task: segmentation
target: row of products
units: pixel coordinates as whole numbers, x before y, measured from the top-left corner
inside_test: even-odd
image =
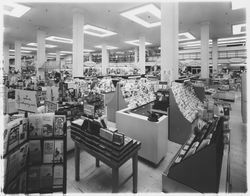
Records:
[[[121,91],[124,99],[128,104],[128,108],[132,109],[133,108],[140,106],[155,100],[154,87],[155,84],[157,84],[157,81],[152,81],[148,79],[144,78],[140,78],[142,79],[134,80],[122,80],[120,81],[121,87]]]
[[[181,112],[186,119],[191,123],[196,119],[198,112],[204,110],[204,107],[202,102],[196,96],[192,87],[183,85],[182,83],[178,83],[174,82],[171,87],[175,100]]]

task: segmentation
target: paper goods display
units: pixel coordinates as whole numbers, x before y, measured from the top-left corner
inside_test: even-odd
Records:
[[[32,113],[36,113],[37,111],[37,102],[36,93],[38,92],[34,91],[20,90],[16,90],[16,94],[15,96],[16,102],[18,106],[18,109],[25,111],[32,112]]]

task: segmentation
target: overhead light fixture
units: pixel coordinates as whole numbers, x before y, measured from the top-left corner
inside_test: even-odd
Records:
[[[21,53],[31,53],[31,51],[23,50],[21,50]],[[14,49],[10,49],[9,52],[15,52],[15,50]]]
[[[19,4],[16,3],[8,0],[9,1],[3,1],[3,13],[10,16],[19,17],[23,16],[23,15],[31,9],[30,7]]]
[[[130,41],[125,41],[125,43],[137,46],[141,45],[140,44],[139,40],[132,40]],[[150,45],[153,43],[147,42],[145,40],[145,47],[146,45]]]
[[[222,41],[218,41],[218,44],[222,44],[233,43],[244,42],[247,40],[242,39],[240,40],[234,40]]]
[[[236,24],[238,25],[233,25],[232,27],[233,35],[241,34],[245,34],[246,32],[246,24]]]
[[[26,50],[38,51],[37,50],[37,48],[27,47],[21,47],[21,49]]]
[[[236,40],[245,39],[246,41],[246,36],[242,36],[238,37],[234,37],[224,38],[219,38],[218,41],[225,41]]]
[[[84,33],[87,34],[94,36],[100,37],[104,37],[111,36],[117,34],[117,33],[111,31],[98,27],[91,25],[87,25],[89,24],[85,25],[84,26]]]
[[[84,49],[84,52],[94,52],[94,50],[88,49]]]
[[[54,36],[50,36],[46,38],[46,40],[51,41],[65,43],[72,44],[73,42],[73,40],[71,39],[60,37]]]
[[[50,55],[56,56],[56,53],[47,53]],[[63,54],[59,53],[61,54],[59,55],[65,55]]]
[[[60,53],[65,54],[72,54],[72,52],[70,51],[60,51]]]
[[[57,47],[57,45],[45,44],[45,47],[48,48],[53,48]],[[26,45],[31,46],[37,46],[39,44],[35,43],[29,43]]]
[[[158,8],[153,4],[149,4],[141,7],[137,8],[127,11],[124,12],[120,14],[120,15],[129,19],[145,27],[149,28],[159,26],[161,25],[160,18],[161,20],[161,12],[159,8]],[[149,22],[144,19],[143,15],[145,15],[145,13],[147,17],[148,15],[153,16],[149,18],[155,17],[154,18],[155,21]]]
[[[188,32],[186,32],[182,33],[178,34],[179,39],[178,37],[179,41],[183,41],[192,40],[196,39],[192,34]]]
[[[233,0],[231,3],[232,7],[232,11],[233,10],[239,9],[246,8],[246,1],[238,0],[237,1]]]
[[[107,46],[105,47],[109,50],[118,49],[118,47],[111,46]],[[94,47],[98,48],[102,49],[102,45],[98,45]]]

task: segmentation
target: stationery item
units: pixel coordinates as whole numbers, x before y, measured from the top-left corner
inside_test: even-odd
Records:
[[[37,163],[41,163],[41,144],[40,140],[33,140],[29,141],[29,163],[32,164]]]
[[[55,115],[54,130],[54,135],[57,136],[62,136],[64,133],[64,124],[66,121],[66,116],[64,115]]]
[[[114,132],[113,135],[113,143],[117,144],[118,145],[123,145],[124,143],[124,134],[116,132]]]
[[[40,167],[38,166],[33,166],[28,169],[28,192],[36,192],[36,193],[40,191]]]
[[[62,163],[64,161],[63,158],[63,140],[55,140],[54,155],[54,162],[57,163]]]
[[[20,175],[19,188],[19,193],[25,193],[26,191],[26,189],[27,185],[26,187],[27,179],[26,181],[27,177],[27,173],[26,172],[22,172]]]
[[[48,190],[52,189],[53,185],[53,176],[52,165],[42,165],[40,169],[40,189],[44,190]]]
[[[28,143],[24,144],[24,145],[20,147],[19,154],[19,160],[18,162],[20,166],[20,168],[22,168],[26,166],[26,164],[28,153],[28,146],[29,144]]]
[[[43,137],[48,137],[53,136],[53,131],[54,123],[53,125],[54,119],[54,114],[52,113],[46,113],[42,115],[42,123],[43,121],[42,133]]]
[[[22,122],[20,126],[19,127],[19,144],[23,143],[27,138],[28,128],[28,119],[26,118],[22,118]]]
[[[53,161],[54,145],[54,140],[46,140],[48,141],[44,141],[43,156],[43,162],[46,163],[52,163]]]
[[[34,138],[41,137],[42,133],[43,126],[43,122],[42,122],[43,120],[42,115],[44,114],[33,114],[35,115],[31,115],[28,117],[29,121],[29,136],[30,138]]]
[[[53,188],[61,188],[63,185],[63,166],[61,165],[54,165],[53,172]]]
[[[7,151],[9,151],[14,148],[14,147],[18,145],[19,141],[19,131],[20,123],[20,119],[16,119],[15,121],[10,122],[7,126],[7,132],[9,133],[6,133],[7,141],[6,141],[8,146],[7,149]]]
[[[100,137],[101,137],[111,142],[113,141],[113,132],[110,131],[106,129],[102,128],[100,128]]]

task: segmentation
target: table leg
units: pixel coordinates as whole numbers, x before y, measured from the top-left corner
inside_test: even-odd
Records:
[[[79,179],[80,167],[80,149],[76,143],[75,144],[74,154],[75,158],[75,180],[78,181],[79,181],[80,177]]]
[[[138,155],[137,153],[133,156],[132,160],[133,170],[133,193],[137,193],[137,185],[138,171]]]
[[[118,193],[119,187],[119,168],[112,168],[112,193]]]
[[[100,163],[99,159],[96,158],[96,167],[100,167]]]

